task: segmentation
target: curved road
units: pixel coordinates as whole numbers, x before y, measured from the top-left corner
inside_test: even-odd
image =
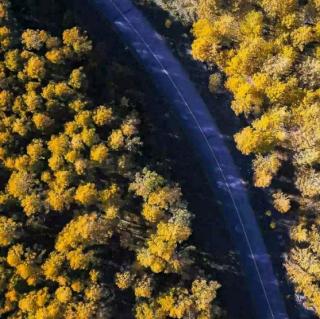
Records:
[[[250,289],[252,302],[254,306],[257,319],[281,319],[288,318],[275,274],[253,211],[249,201],[247,191],[236,167],[216,125],[206,106],[180,64],[172,54],[163,39],[150,25],[130,0],[90,0],[90,4],[94,6],[113,26],[123,40],[124,44],[128,45],[133,53],[151,77],[158,90],[168,102],[198,157],[201,165],[205,172],[216,198],[222,203],[223,211],[227,224],[237,248],[240,252],[241,263]]]

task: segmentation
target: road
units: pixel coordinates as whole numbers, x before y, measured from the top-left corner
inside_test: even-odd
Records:
[[[164,97],[176,116],[177,123],[183,130],[194,151],[199,159],[199,167],[195,167],[195,170],[204,170],[215,197],[220,201],[227,225],[235,244],[240,253],[241,262],[250,292],[257,319],[283,319],[288,317],[276,277],[252,208],[249,201],[247,190],[243,182],[214,119],[186,73],[180,64],[170,51],[164,40],[151,26],[138,9],[134,6],[130,0],[91,0],[90,4],[111,23],[115,30],[150,76],[159,93]]]

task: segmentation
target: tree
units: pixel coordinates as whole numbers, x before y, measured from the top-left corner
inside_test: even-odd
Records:
[[[19,237],[18,233],[18,229],[20,225],[11,218],[6,217],[4,216],[0,216],[0,246],[3,247],[11,245],[14,241],[16,239]]]
[[[93,213],[81,216],[70,222],[63,230],[59,235],[55,246],[56,246],[57,251],[62,252],[77,248],[79,245],[86,246],[96,244],[103,243],[109,239],[112,234],[111,229],[109,229],[109,222],[105,219],[99,218],[98,215]]]
[[[30,79],[35,79],[40,80],[44,78],[45,76],[46,71],[45,66],[45,61],[42,59],[38,57],[34,56],[35,57],[30,57],[25,67],[25,71],[28,77],[32,78]]]
[[[93,117],[93,119],[96,125],[101,126],[105,125],[110,122],[111,122],[112,118],[112,109],[104,106],[99,106],[95,111]]]
[[[88,183],[84,185],[80,185],[77,189],[75,195],[75,200],[79,201],[81,204],[86,205],[90,205],[95,203],[98,198],[98,192],[96,189],[96,188],[95,184],[91,183]]]
[[[17,172],[13,172],[11,175],[7,185],[7,190],[9,194],[16,198],[20,199],[24,198],[27,194],[29,194],[32,189],[34,182],[32,175],[29,174],[25,171],[21,171]]]
[[[297,292],[302,293],[306,298],[307,305],[313,308],[316,314],[319,315],[320,311],[320,306],[319,302],[320,290],[318,282],[320,271],[319,255],[320,251],[318,247],[319,234],[318,227],[319,227],[317,220],[308,230],[305,226],[301,229],[293,228],[292,233],[294,242],[294,246],[291,250],[285,265],[290,279],[294,284]],[[303,237],[299,234],[303,232]]]
[[[272,153],[269,155],[263,156],[259,154],[256,157],[253,162],[254,176],[254,185],[258,187],[266,187],[270,186],[272,180],[277,173],[281,165],[281,162],[277,153]]]
[[[285,194],[281,192],[277,192],[273,194],[273,204],[276,210],[280,212],[281,213],[286,213],[290,210],[291,206],[290,200],[288,196]]]
[[[79,55],[84,55],[91,51],[92,49],[92,44],[91,42],[86,35],[81,33],[80,29],[76,27],[63,31],[63,43],[68,46],[72,48],[75,53]]]
[[[127,289],[131,286],[132,282],[132,274],[128,271],[127,271],[120,273],[116,273],[115,276],[115,284],[116,284],[118,288],[122,290]]]
[[[253,152],[260,153],[264,153],[269,152],[274,149],[275,145],[282,141],[285,141],[286,137],[286,131],[284,127],[280,127],[283,120],[287,115],[286,109],[274,109],[265,114],[259,119],[258,119],[253,122],[251,127],[246,127],[240,132],[235,135],[235,140],[239,149],[245,154],[249,154]]]
[[[92,146],[91,150],[90,155],[91,160],[98,162],[100,164],[104,163],[108,157],[108,148],[103,144],[100,144]]]
[[[173,0],[155,0],[154,2],[159,6],[170,13],[173,17],[177,18],[183,22],[184,24],[188,24],[196,19],[196,14],[199,0],[177,0],[179,1]]]
[[[35,214],[40,212],[42,208],[42,204],[40,196],[36,193],[32,193],[32,194],[25,196],[21,201],[21,206],[23,207],[24,213],[28,216]]]

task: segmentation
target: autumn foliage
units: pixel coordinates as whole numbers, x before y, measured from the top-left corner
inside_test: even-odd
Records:
[[[320,8],[316,1],[307,1],[302,4],[297,1],[234,1],[226,2],[202,0],[199,3],[199,20],[194,24],[193,31],[195,38],[192,48],[193,55],[196,59],[217,65],[227,76],[226,86],[233,94],[232,108],[237,115],[244,115],[250,124],[234,136],[237,146],[243,154],[255,154],[254,168],[256,185],[260,187],[268,187],[281,168],[288,160],[295,166],[295,185],[302,194],[309,198],[316,198],[319,188],[313,183],[317,178],[317,173],[314,168],[319,162],[317,144],[319,137],[317,125],[319,97],[319,67],[319,12]],[[312,182],[313,192],[308,191]]]
[[[210,318],[219,313],[219,308],[213,304],[219,284],[205,279],[193,266],[184,243],[191,235],[191,215],[182,197],[180,188],[149,169],[140,169],[136,161],[141,143],[138,133],[140,120],[133,107],[111,102],[97,105],[88,93],[90,82],[86,74],[86,68],[93,46],[86,33],[75,27],[65,30],[60,38],[42,30],[29,29],[20,31],[10,14],[10,3],[5,0],[0,0],[0,175],[1,179],[0,202],[0,318],[70,319],[121,318],[124,309],[133,309],[132,317],[141,318]]]
[[[318,216],[319,212],[320,176],[319,168],[320,158],[320,133],[319,128],[320,112],[320,2],[315,0],[300,1],[296,0],[238,0],[234,1],[206,0],[199,0],[197,9],[198,19],[193,26],[194,41],[192,45],[192,54],[195,59],[215,65],[226,75],[225,87],[233,94],[233,100],[231,106],[236,115],[244,117],[248,125],[234,136],[237,148],[245,155],[253,155],[254,184],[258,187],[268,188],[276,177],[284,177],[291,182],[291,189],[286,189],[287,193],[276,189],[272,197],[275,209],[282,213],[286,213],[294,207],[299,207],[302,224],[293,229],[293,247],[286,264],[289,277],[294,283],[298,292],[305,296],[307,305],[320,315],[319,288],[317,284],[319,263],[316,245],[319,240],[316,236],[319,220]]]

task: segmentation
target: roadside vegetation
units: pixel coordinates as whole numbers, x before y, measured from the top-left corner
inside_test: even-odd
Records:
[[[192,22],[196,21],[197,17],[197,9],[199,4],[199,0],[181,0],[177,1],[173,0],[137,0],[143,4],[144,3],[152,2],[156,4],[156,5],[167,11],[175,17],[177,18],[185,24],[189,24]]]
[[[224,86],[233,96],[231,107],[236,115],[245,119],[247,126],[233,136],[237,147],[243,154],[252,156],[253,184],[257,187],[266,188],[270,194],[275,210],[282,214],[290,213],[296,215],[297,222],[290,231],[292,246],[285,264],[289,278],[294,285],[297,293],[305,297],[305,306],[314,310],[320,317],[320,287],[319,283],[320,269],[319,233],[320,225],[319,213],[320,177],[320,133],[319,128],[320,112],[320,3],[316,0],[283,0],[279,1],[267,0],[239,0],[233,1],[207,0],[185,1],[156,0],[155,3],[168,10],[174,16],[191,25],[194,39],[192,46],[192,54],[195,59],[217,67],[218,71],[210,76],[209,89],[214,95]]]
[[[124,96],[118,104],[111,101],[97,104],[94,96],[90,96],[91,81],[94,63],[94,45],[85,32],[78,27],[67,28],[61,35],[52,35],[49,31],[29,28],[21,31],[19,21],[11,11],[9,0],[0,0],[0,177],[1,181],[0,206],[0,318],[70,319],[115,318],[159,319],[164,318],[215,318],[221,315],[220,309],[214,302],[219,286],[219,282],[209,280],[193,259],[187,241],[192,232],[191,217],[179,187],[148,168],[140,167],[142,142],[139,136],[139,114]]]

